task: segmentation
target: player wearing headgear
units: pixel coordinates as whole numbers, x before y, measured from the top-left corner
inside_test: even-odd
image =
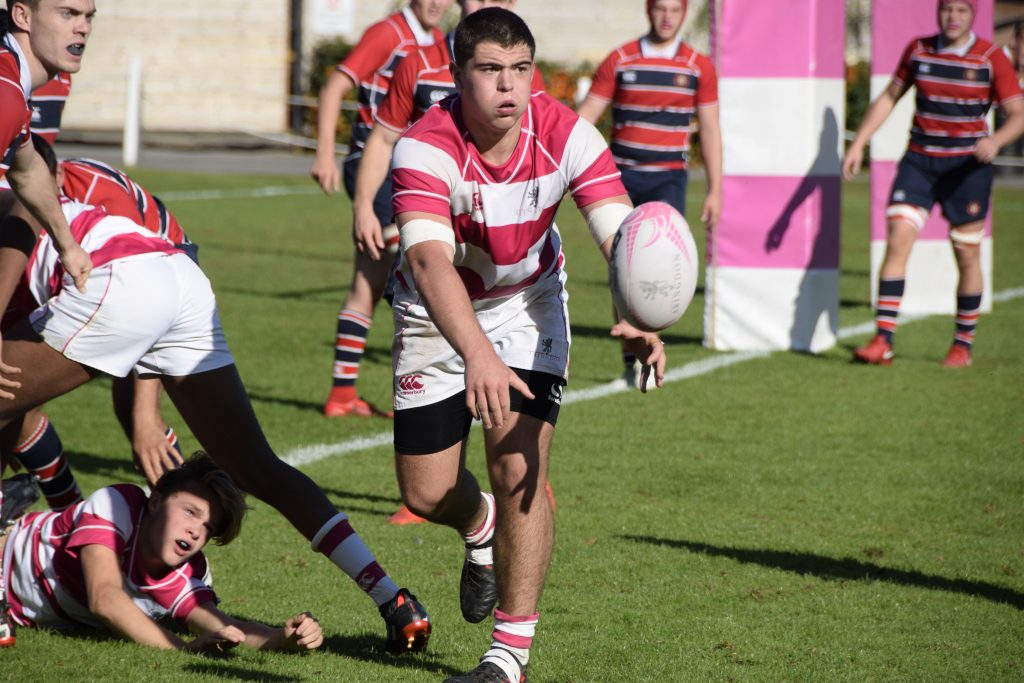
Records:
[[[432,108],[400,138],[393,156],[394,208],[404,252],[394,291],[395,338],[393,346],[396,468],[403,500],[415,514],[457,529],[467,547],[459,593],[463,617],[474,623],[495,612],[491,645],[474,671],[448,679],[453,682],[521,683],[525,678],[538,617],[537,608],[553,546],[553,516],[544,488],[549,450],[568,368],[569,332],[561,239],[552,221],[567,190],[582,212],[602,253],[608,258],[613,237],[631,207],[606,144],[596,129],[553,98],[531,89],[535,40],[521,17],[501,8],[485,8],[465,18],[456,30],[452,69],[459,94]],[[666,359],[660,339],[621,322],[613,328],[661,382]],[[472,418],[481,419],[492,495],[483,495],[475,478],[463,465]]]
[[[352,88],[358,88],[359,111],[352,133],[349,152],[343,163],[345,188],[350,198],[354,196],[357,170],[360,166],[364,144],[374,123],[374,115],[387,92],[396,67],[403,57],[420,46],[429,46],[443,41],[438,27],[450,5],[452,0],[411,0],[406,8],[371,26],[348,55],[337,67],[321,90],[319,103],[317,153],[310,173],[326,193],[338,192],[340,181],[335,155],[335,133],[342,100]],[[391,271],[392,259],[373,259],[357,248],[351,286],[338,315],[332,388],[323,410],[327,417],[354,415],[366,417],[381,413],[357,395],[356,385],[375,306],[382,296]],[[393,225],[390,203],[391,189],[387,183],[373,199],[372,206],[380,226]]]
[[[707,192],[700,215],[709,230],[715,228],[721,209],[722,153],[716,72],[710,59],[682,41],[678,34],[685,19],[686,0],[647,0],[646,7],[650,27],[647,35],[616,48],[597,68],[588,95],[578,109],[579,116],[596,124],[610,103],[613,122],[610,147],[633,205],[663,200],[685,215],[685,207],[691,127],[694,117],[699,124],[700,148],[706,174]],[[624,376],[632,385],[640,381],[634,358],[623,350]]]
[[[855,361],[888,366],[894,357],[893,342],[901,300],[904,294],[907,263],[913,244],[933,205],[938,202],[950,227],[950,238],[959,272],[954,338],[943,364],[948,367],[965,367],[971,364],[971,354],[984,286],[980,250],[994,172],[991,163],[1002,146],[1017,139],[1024,130],[1024,99],[1008,58],[996,45],[975,35],[971,28],[977,12],[977,0],[939,0],[937,7],[940,34],[913,40],[906,48],[890,85],[869,107],[843,162],[843,176],[849,180],[861,169],[865,145],[891,113],[896,103],[912,86],[916,86],[916,107],[907,151],[900,162],[889,199],[886,251],[880,271],[876,317],[877,334],[868,344],[853,351]],[[1002,126],[990,133],[985,115],[994,103],[1008,116]]]
[[[152,647],[193,651],[220,650],[226,645],[244,644],[252,648],[303,651],[317,648],[324,641],[320,624],[308,611],[291,618],[278,628],[229,616],[217,607],[218,600],[210,584],[209,565],[202,551],[210,539],[224,546],[238,536],[246,509],[244,496],[227,474],[206,455],[199,452],[180,468],[162,476],[149,495],[137,486],[122,484],[102,488],[72,509],[61,512],[32,512],[16,522],[9,534],[0,536],[0,602],[11,609],[0,611],[0,646],[14,645],[14,627],[61,627],[74,625],[108,629],[135,642]],[[188,642],[159,623],[167,617],[199,634]]]
[[[48,234],[37,240],[39,230],[19,204],[0,225],[0,277],[0,304],[6,305],[23,272],[35,300],[45,302],[4,337],[0,355],[0,429],[21,417],[26,411],[74,389],[103,373],[122,378],[132,371],[158,377],[196,439],[242,488],[277,509],[323,554],[349,576],[378,607],[386,627],[386,648],[394,653],[425,648],[431,629],[430,619],[412,594],[396,586],[347,520],[308,477],[277,458],[262,432],[227,346],[210,283],[196,263],[172,243],[129,219],[65,198],[60,203],[73,232],[95,265],[84,292],[70,287]],[[55,179],[51,177],[50,191],[57,195]]]

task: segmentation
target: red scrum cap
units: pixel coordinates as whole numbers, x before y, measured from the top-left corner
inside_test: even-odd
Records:
[[[972,11],[972,15],[976,17],[978,12],[978,4],[977,0],[938,0],[938,9],[941,10],[943,6],[951,2],[961,2],[969,6]]]
[[[647,12],[651,11],[657,0],[647,0],[646,4]],[[683,11],[685,16],[687,8],[687,0],[682,0]],[[972,5],[974,4],[972,1]]]

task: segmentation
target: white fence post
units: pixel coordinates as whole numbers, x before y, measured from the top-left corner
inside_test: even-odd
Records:
[[[124,166],[130,168],[136,166],[138,161],[140,141],[142,78],[141,58],[135,56],[129,60],[126,90],[126,103],[122,150],[122,162]]]

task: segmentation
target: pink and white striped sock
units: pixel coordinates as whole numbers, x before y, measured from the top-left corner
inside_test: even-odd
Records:
[[[484,502],[486,509],[485,517],[482,523],[475,529],[464,535],[465,544],[472,546],[479,546],[488,542],[493,538],[495,527],[495,502],[492,493],[481,492],[481,496]]]
[[[529,661],[529,654],[539,617],[537,612],[527,616],[519,616],[509,615],[497,609],[494,611],[495,623],[492,633],[492,645],[480,661],[488,661],[502,669],[512,683],[521,683],[522,673]]]
[[[314,536],[311,542],[312,549],[323,554],[350,577],[362,590],[370,596],[378,607],[392,599],[398,593],[398,588],[377,562],[376,558],[352,527],[346,515],[341,511],[324,524]]]

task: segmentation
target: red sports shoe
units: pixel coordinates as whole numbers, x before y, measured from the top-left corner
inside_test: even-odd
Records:
[[[342,417],[350,415],[360,417],[367,417],[378,416],[393,419],[393,413],[390,411],[384,411],[377,408],[362,398],[357,397],[347,401],[340,401],[329,398],[325,404],[323,410],[324,417]]]
[[[419,516],[414,513],[406,506],[402,505],[399,509],[389,517],[389,523],[395,525],[421,524],[427,521],[426,519]]]
[[[0,600],[0,648],[13,647],[16,643],[15,626],[8,614],[9,604],[4,600]]]
[[[894,354],[892,345],[888,342],[884,336],[879,334],[874,337],[867,345],[855,349],[853,353],[855,360],[864,363],[876,365],[887,365],[891,364]]]
[[[950,368],[961,368],[968,367],[972,364],[971,352],[970,348],[962,344],[958,344],[954,343],[950,348],[943,362],[944,366]]]

